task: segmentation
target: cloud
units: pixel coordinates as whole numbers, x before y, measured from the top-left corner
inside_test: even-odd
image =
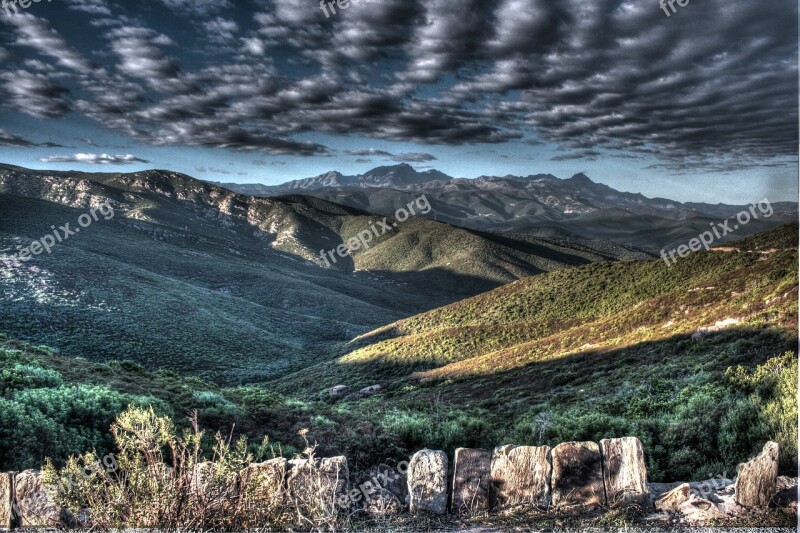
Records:
[[[6,146],[29,147],[36,146],[36,144],[20,136],[9,133],[0,128],[0,146]]]
[[[381,150],[373,149],[359,149],[357,150],[348,150],[345,152],[349,155],[364,156],[374,156],[391,157],[395,157],[392,153]]]
[[[259,151],[277,155],[328,156],[332,150],[318,143],[300,140],[308,132],[419,144],[418,155],[352,151],[349,155],[415,162],[428,161],[425,146],[536,142],[562,149],[554,160],[588,159],[617,154],[662,159],[659,169],[744,168],[774,164],[774,158],[796,156],[798,141],[796,1],[742,2],[708,0],[686,6],[679,17],[666,18],[657,5],[627,0],[588,3],[583,0],[386,0],[355,4],[330,18],[304,0],[251,0],[252,12],[234,12],[235,3],[228,0],[159,0],[162,10],[133,10],[123,3],[100,0],[65,0],[70,10],[87,13],[106,40],[90,53],[77,25],[58,25],[63,36],[45,19],[26,13],[0,19],[10,29],[0,51],[0,91],[5,107],[39,118],[60,118],[72,112],[148,144],[202,146]],[[172,29],[160,19],[188,20],[186,28]]]
[[[404,162],[427,162],[437,160],[435,156],[425,153],[401,153],[403,154],[398,154],[392,157],[393,161]]]
[[[601,154],[599,152],[592,150],[582,150],[584,151],[575,152],[567,154],[559,155],[550,158],[551,161],[558,161],[581,160],[588,160],[593,161],[597,159]]]
[[[149,161],[136,157],[130,154],[124,155],[94,154],[88,153],[78,153],[68,156],[52,156],[40,158],[40,162],[53,163],[74,163],[104,165],[108,164],[119,165],[138,163],[149,163]]]

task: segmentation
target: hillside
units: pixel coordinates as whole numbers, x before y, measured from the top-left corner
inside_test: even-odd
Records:
[[[261,384],[244,387],[224,387],[166,370],[151,372],[130,361],[102,364],[64,355],[0,335],[0,353],[5,371],[1,377],[0,449],[18,450],[0,458],[10,469],[36,465],[48,453],[58,462],[88,448],[107,449],[109,436],[101,429],[129,403],[153,406],[185,428],[184,414],[196,409],[203,427],[259,440],[266,434],[277,450],[289,458],[305,445],[298,432],[307,429],[320,454],[346,453],[355,469],[398,459],[419,448],[491,447],[500,442],[537,445],[636,434],[644,443],[651,481],[706,479],[729,472],[771,438],[782,444],[782,472],[791,473],[796,466],[797,417],[797,225],[792,225],[738,242],[736,247],[695,254],[669,269],[660,261],[587,266],[527,278],[487,293],[381,327],[354,340],[346,356]],[[43,432],[60,435],[57,445],[19,447],[10,443],[31,443]],[[347,385],[350,391],[333,397],[327,389],[334,385]],[[359,393],[359,388],[379,384],[383,389],[370,394]],[[120,353],[115,359],[130,358],[134,353]]]
[[[320,250],[333,249],[383,219],[372,214],[309,197],[294,196],[264,199],[240,195],[180,174],[157,170],[130,174],[96,174],[36,171],[0,166],[0,252],[6,260],[0,262],[0,332],[98,361],[126,357],[153,369],[162,367],[200,375],[220,383],[256,382],[342,355],[352,337],[395,320],[472,295],[531,274],[622,257],[643,257],[641,252],[620,248],[594,250],[587,246],[572,247],[543,239],[517,240],[473,232],[428,220],[410,219],[374,241],[368,250],[359,250],[329,266],[320,258]],[[104,217],[43,253],[25,262],[9,257],[67,223],[79,231],[78,217],[108,201],[114,216]]]
[[[354,390],[380,383],[384,392],[365,400],[370,410],[386,405],[385,425],[406,427],[406,438],[415,445],[461,444],[441,435],[448,423],[477,424],[470,433],[480,444],[482,432],[528,443],[601,437],[620,432],[641,433],[653,455],[656,476],[667,475],[658,455],[666,452],[665,447],[693,447],[688,436],[673,436],[674,424],[708,424],[708,417],[716,421],[694,438],[709,464],[721,460],[716,453],[734,423],[729,396],[726,370],[740,366],[750,370],[797,348],[797,224],[736,243],[743,252],[733,253],[715,251],[696,253],[668,269],[663,261],[592,265],[523,279],[493,291],[379,328],[356,339],[348,355],[277,381],[280,391],[327,397],[326,387],[343,384]],[[673,478],[698,461],[675,462]],[[716,415],[700,414],[701,404]],[[739,450],[745,457],[751,450]]]

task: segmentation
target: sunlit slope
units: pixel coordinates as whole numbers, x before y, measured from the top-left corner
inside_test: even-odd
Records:
[[[519,380],[520,387],[540,370],[536,363],[552,362],[553,372],[558,373],[558,359],[596,355],[655,342],[675,348],[694,343],[689,338],[702,328],[713,328],[708,337],[742,334],[741,345],[750,341],[753,331],[775,330],[778,338],[796,338],[797,288],[797,226],[787,226],[735,243],[742,252],[698,252],[670,267],[661,261],[593,265],[526,278],[490,292],[385,326],[361,337],[353,343],[353,351],[333,363],[317,367],[307,382],[308,387],[339,383],[350,384],[392,383],[399,379],[422,380],[461,380],[465,385],[490,378],[484,384],[490,388],[500,384],[491,377],[502,375],[504,380]],[[747,359],[745,351],[727,359]],[[641,364],[647,361],[619,362]]]

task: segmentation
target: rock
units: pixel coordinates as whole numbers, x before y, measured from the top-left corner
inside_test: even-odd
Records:
[[[513,508],[519,506],[534,506],[544,510],[548,507],[550,494],[550,477],[553,470],[549,460],[550,448],[546,446],[538,447],[509,445],[495,449],[492,461],[491,468],[493,507],[499,509]]]
[[[336,385],[338,386],[331,387],[328,391],[329,397],[337,397],[342,396],[349,391],[349,387],[345,385]]]
[[[74,521],[68,511],[54,502],[52,495],[43,482],[41,471],[27,470],[14,476],[14,489],[16,497],[16,509],[18,516],[18,526],[24,528],[51,527],[59,527],[70,526]]]
[[[381,385],[374,385],[368,387],[362,388],[359,392],[359,394],[365,396],[369,396],[381,391],[382,389]]]
[[[656,511],[677,512],[682,504],[688,501],[692,493],[692,486],[688,483],[684,483],[669,491],[657,498],[654,504]]]
[[[14,493],[14,473],[0,473],[0,529],[10,529],[12,524],[13,495]]]
[[[571,442],[557,445],[552,451],[552,463],[553,467],[552,482],[552,502],[555,507],[563,510],[577,508],[585,508],[605,505],[606,501],[602,469],[602,461],[598,444],[593,442]]]
[[[364,496],[364,503],[362,507],[370,514],[385,514],[394,512],[395,500],[399,506],[398,512],[404,508],[408,493],[406,476],[402,474],[396,469],[384,464],[382,464],[356,476],[356,485]],[[390,494],[395,498],[390,498],[384,491]],[[381,500],[373,502],[367,500]]]
[[[457,448],[455,453],[451,508],[454,513],[465,513],[469,514],[480,511],[488,511],[490,507],[491,473],[492,452],[484,449],[477,449]]]
[[[349,472],[346,457],[337,457],[311,460],[305,459],[295,459],[288,462],[290,468],[287,477],[288,495],[291,503],[295,508],[321,516],[332,516],[337,512],[336,508],[340,497],[346,497],[349,483]]]
[[[388,490],[383,488],[378,488],[375,492],[364,499],[363,509],[366,514],[373,516],[380,516],[400,513],[404,507],[400,500],[394,494]]]
[[[409,508],[411,512],[428,511],[440,515],[445,514],[447,509],[447,488],[448,460],[445,452],[425,449],[415,453],[410,462],[408,476]]]
[[[284,484],[288,467],[288,461],[283,458],[277,458],[262,463],[252,464],[241,471],[239,476],[240,482],[240,492],[243,504],[247,510],[246,516],[254,522],[246,524],[246,527],[257,527],[264,522],[264,517],[273,517],[284,506],[286,495]]]
[[[647,501],[649,495],[646,464],[642,445],[638,438],[632,437],[613,439],[605,439],[600,441],[600,448],[603,464],[603,473],[607,502],[610,507],[631,504],[642,504]]]
[[[779,454],[779,447],[777,443],[770,441],[764,447],[760,454],[746,463],[740,464],[738,468],[738,473],[735,486],[736,502],[745,507],[751,507],[767,508],[776,491]]]
[[[797,504],[798,498],[798,478],[792,478],[784,476],[779,476],[776,485],[776,492],[772,499],[772,504],[778,507],[786,507],[793,503]]]

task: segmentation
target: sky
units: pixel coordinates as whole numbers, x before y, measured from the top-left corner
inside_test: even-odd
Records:
[[[455,177],[551,174],[564,178],[580,172],[620,190],[684,201],[743,204],[762,200],[798,200],[798,6],[796,0],[690,0],[687,6],[661,7],[658,0],[351,0],[345,8],[321,5],[317,0],[42,0],[25,8],[6,0],[0,6],[0,162],[40,169],[129,172],[153,168],[169,169],[212,181],[276,184],[336,170],[350,175],[405,161],[419,170],[434,168]]]

